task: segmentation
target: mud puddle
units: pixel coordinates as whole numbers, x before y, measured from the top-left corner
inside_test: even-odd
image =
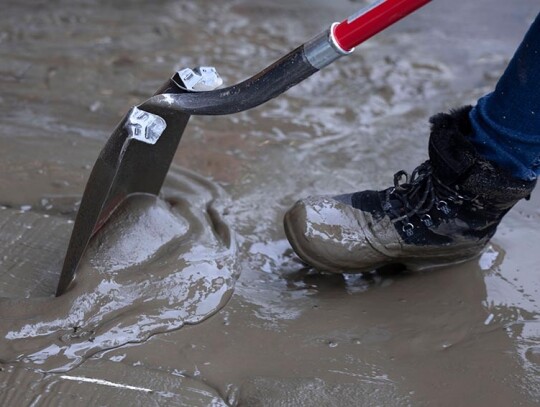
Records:
[[[59,278],[57,258],[62,258],[62,251],[55,253],[55,249],[65,247],[66,227],[61,227],[67,222],[60,218],[6,209],[1,212],[4,234],[13,237],[4,247],[3,264],[6,268],[2,281],[3,292],[12,297],[0,300],[1,338],[0,359],[6,363],[19,363],[37,366],[44,371],[67,371],[99,351],[145,340],[157,333],[177,329],[186,324],[198,323],[220,308],[230,297],[236,276],[236,242],[228,226],[220,217],[220,190],[198,175],[173,169],[169,175],[165,195],[168,202],[150,195],[133,195],[121,205],[91,243],[81,263],[75,283],[65,295],[55,298],[54,291]],[[39,246],[39,241],[48,242],[49,246]],[[50,259],[41,255],[43,251],[50,254]]]
[[[174,162],[202,175],[172,170],[161,198],[133,197],[92,243],[74,289],[59,299],[51,298],[83,187],[100,148],[124,112],[156,90],[176,67],[214,65],[229,84],[249,75],[358,7],[360,2],[230,0],[226,2],[161,1],[153,2],[60,1],[48,4],[22,1],[5,7],[0,19],[0,279],[0,399],[3,405],[72,405],[74,399],[82,404],[298,406],[535,405],[540,396],[539,271],[537,249],[540,192],[516,207],[505,219],[488,250],[478,259],[461,266],[414,274],[354,276],[323,275],[304,268],[290,251],[281,226],[283,212],[298,198],[311,194],[330,194],[388,185],[397,169],[409,170],[426,158],[428,116],[474,100],[491,89],[538,8],[534,0],[512,4],[499,0],[435,2],[410,19],[360,47],[355,54],[266,105],[250,112],[222,118],[192,118]],[[237,232],[229,235],[220,217]]]

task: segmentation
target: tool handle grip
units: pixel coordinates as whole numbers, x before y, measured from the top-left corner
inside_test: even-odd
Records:
[[[355,47],[384,29],[423,6],[432,0],[379,0],[374,3],[362,9],[334,27],[333,34],[338,45],[346,52],[350,51]]]

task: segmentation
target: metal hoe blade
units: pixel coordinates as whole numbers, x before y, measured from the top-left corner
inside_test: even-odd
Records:
[[[221,80],[213,68],[205,67],[177,72],[154,96],[138,106],[131,109],[112,134],[97,159],[86,186],[75,222],[56,292],[57,296],[62,295],[73,280],[78,265],[92,236],[99,230],[122,201],[132,194],[139,193],[158,194],[161,188],[185,128],[191,115],[222,115],[236,113],[257,106],[278,95],[319,70],[306,59],[303,47],[299,47],[258,74],[237,85],[218,90],[209,90],[221,84]]]
[[[144,110],[137,107],[131,109],[115,130],[102,150],[94,166],[86,186],[68,247],[56,293],[57,297],[65,292],[72,280],[81,258],[91,238],[106,221],[114,210],[127,196],[136,193],[158,194],[161,188],[185,128],[191,115],[157,106],[153,106]],[[168,82],[159,93],[180,92],[178,88],[171,89],[172,84]]]

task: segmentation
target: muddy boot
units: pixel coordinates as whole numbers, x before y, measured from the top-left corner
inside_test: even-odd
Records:
[[[466,107],[448,114],[438,114],[431,119],[432,129],[429,144],[429,160],[417,167],[408,179],[406,171],[400,171],[394,175],[394,186],[382,191],[365,191],[334,197],[309,197],[296,203],[285,215],[285,231],[291,245],[302,260],[319,270],[357,272],[370,271],[387,264],[401,264],[412,270],[461,262],[477,256],[494,234],[501,219],[519,200],[529,196],[537,181],[520,181],[479,156],[468,137],[472,130],[468,116],[471,107]]]

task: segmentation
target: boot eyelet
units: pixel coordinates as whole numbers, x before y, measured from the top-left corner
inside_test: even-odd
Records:
[[[427,228],[433,226],[433,222],[431,216],[428,214],[424,214],[426,215],[422,216],[421,220]]]
[[[414,232],[414,225],[411,223],[406,223],[402,228],[403,232],[409,237],[413,236]]]
[[[392,209],[392,206],[390,202],[386,201],[382,206],[382,209],[387,212],[391,209]]]
[[[447,215],[450,213],[450,209],[448,206],[447,202],[441,200],[436,203],[436,209],[440,211]]]

